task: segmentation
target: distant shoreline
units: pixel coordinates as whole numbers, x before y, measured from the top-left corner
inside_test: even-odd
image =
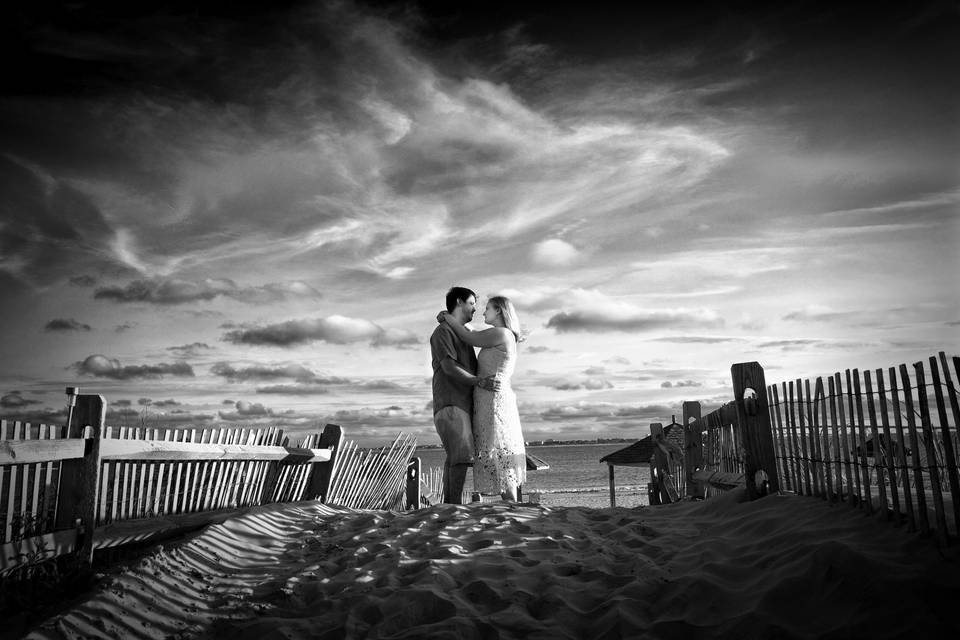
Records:
[[[580,440],[565,440],[561,441],[547,440],[529,441],[524,444],[528,447],[571,446],[597,445],[634,443],[639,438],[616,438],[612,439]],[[417,449],[442,449],[442,445],[438,444],[417,445]]]

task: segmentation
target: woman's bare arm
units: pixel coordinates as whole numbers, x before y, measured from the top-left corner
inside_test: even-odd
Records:
[[[467,345],[484,348],[495,347],[506,344],[507,339],[506,334],[510,332],[505,328],[493,327],[479,331],[470,331],[450,314],[445,314],[444,319],[448,324]]]

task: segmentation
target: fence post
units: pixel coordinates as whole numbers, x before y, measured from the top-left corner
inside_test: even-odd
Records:
[[[658,487],[660,495],[660,503],[671,503],[667,490],[665,474],[669,475],[671,473],[670,462],[666,454],[657,443],[664,440],[665,435],[662,423],[651,423],[650,428],[651,435],[654,445],[654,458],[657,469]]]
[[[317,447],[321,449],[327,448],[331,449],[331,457],[328,462],[312,463],[311,475],[307,491],[307,499],[318,500],[326,504],[332,479],[332,475],[343,440],[342,428],[338,425],[332,424],[326,424],[322,431]]]
[[[736,403],[738,421],[743,438],[745,482],[748,500],[753,500],[769,492],[779,492],[779,487],[766,387],[763,369],[758,362],[737,363],[730,367]],[[767,488],[758,485],[762,480],[759,476],[761,471],[766,474]]]
[[[405,510],[419,509],[421,505],[421,491],[420,487],[421,461],[420,457],[413,457],[408,464],[406,474],[406,501]]]
[[[702,487],[694,480],[694,473],[702,469],[702,442],[700,421],[701,417],[701,404],[696,401],[688,401],[682,403],[682,418],[684,427],[685,457],[684,461],[686,480],[686,495],[691,496],[702,497],[704,492]]]
[[[90,426],[92,431],[84,441],[84,453],[79,476],[80,480],[77,490],[79,500],[76,505],[76,518],[81,528],[78,536],[76,551],[79,562],[87,570],[92,564],[94,535],[96,527],[96,511],[99,492],[101,462],[100,457],[101,432],[104,428],[107,403],[103,396],[95,394],[78,395],[73,417],[82,435],[85,427]]]
[[[280,472],[280,466],[284,463],[279,460],[268,463],[259,501],[260,505],[271,503],[275,492]],[[268,444],[275,446],[283,443],[283,430],[278,430],[275,435],[273,441]]]

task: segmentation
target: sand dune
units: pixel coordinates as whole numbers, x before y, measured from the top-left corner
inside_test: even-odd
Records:
[[[41,625],[29,638],[474,638],[889,638],[960,637],[960,556],[955,550],[939,553],[933,543],[852,510],[809,498],[786,496],[739,504],[730,499],[639,509],[552,508],[498,503],[463,506],[443,505],[411,513],[358,512],[321,505],[272,505],[210,528],[188,541],[159,549],[67,611]]]

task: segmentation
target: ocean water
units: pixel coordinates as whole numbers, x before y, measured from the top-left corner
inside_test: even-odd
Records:
[[[598,462],[602,456],[630,445],[628,443],[610,444],[564,445],[549,445],[528,447],[529,452],[542,459],[551,466],[548,470],[528,471],[527,481],[523,488],[523,499],[537,501],[547,506],[582,506],[594,508],[610,507],[608,471],[608,464]],[[615,468],[616,505],[630,507],[648,504],[647,487],[649,480],[649,467],[623,467]],[[442,467],[445,453],[440,449],[418,449],[415,455],[421,458],[421,463],[424,474],[428,469]],[[469,495],[473,492],[472,473],[468,473],[465,492]]]

